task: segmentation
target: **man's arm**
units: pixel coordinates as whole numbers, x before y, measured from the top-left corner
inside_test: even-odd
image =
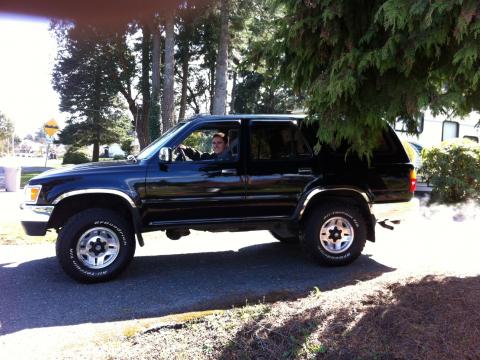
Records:
[[[203,154],[196,150],[196,149],[182,145],[181,149],[182,148],[186,156],[192,160],[195,161],[201,160]]]

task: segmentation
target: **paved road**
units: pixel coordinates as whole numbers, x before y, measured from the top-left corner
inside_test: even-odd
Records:
[[[189,238],[173,243],[163,237],[157,241],[153,240],[137,253],[133,263],[119,279],[108,283],[89,285],[78,284],[63,274],[54,257],[54,245],[0,246],[0,320],[2,324],[0,334],[7,334],[25,329],[111,321],[157,316],[185,311],[223,307],[229,307],[234,304],[244,304],[246,297],[251,302],[262,298],[309,291],[315,286],[325,289],[338,287],[360,280],[366,280],[394,269],[376,262],[368,256],[364,256],[352,266],[334,269],[320,267],[306,261],[296,247],[286,246],[276,241],[266,232],[253,232],[245,234],[218,234],[198,233]]]

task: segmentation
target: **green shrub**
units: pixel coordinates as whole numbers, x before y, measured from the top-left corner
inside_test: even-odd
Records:
[[[82,152],[81,153],[78,149],[72,148],[71,148],[64,155],[62,164],[79,164],[91,162],[88,156]]]
[[[113,156],[113,160],[124,160],[125,158],[125,156],[123,155],[118,154]]]
[[[133,145],[133,138],[128,138],[121,142],[121,150],[125,152],[125,156],[132,154],[134,146]]]
[[[422,153],[423,163],[419,173],[432,185],[432,201],[446,203],[454,203],[464,201],[471,199],[476,200],[480,200],[480,145],[467,139],[455,139],[442,142],[439,146],[428,149],[424,149]]]

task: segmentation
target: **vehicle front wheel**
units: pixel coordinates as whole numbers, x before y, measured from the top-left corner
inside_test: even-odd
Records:
[[[127,221],[116,213],[106,209],[90,209],[81,212],[70,218],[59,233],[56,244],[56,255],[59,262],[66,273],[74,279],[80,282],[90,283],[108,281],[120,274],[132,260],[135,250],[135,240],[133,232]]]
[[[318,207],[311,212],[305,222],[301,241],[302,247],[305,253],[316,261],[323,265],[338,266],[349,264],[359,257],[365,245],[366,239],[366,222],[360,211],[355,207],[340,203],[336,203]]]

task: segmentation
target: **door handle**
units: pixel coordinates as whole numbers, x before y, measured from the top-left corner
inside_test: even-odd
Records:
[[[235,169],[222,169],[221,172],[221,174],[226,175],[235,175],[237,174],[237,170]]]
[[[312,169],[310,168],[299,168],[298,170],[298,174],[305,175],[311,175],[312,173]]]

